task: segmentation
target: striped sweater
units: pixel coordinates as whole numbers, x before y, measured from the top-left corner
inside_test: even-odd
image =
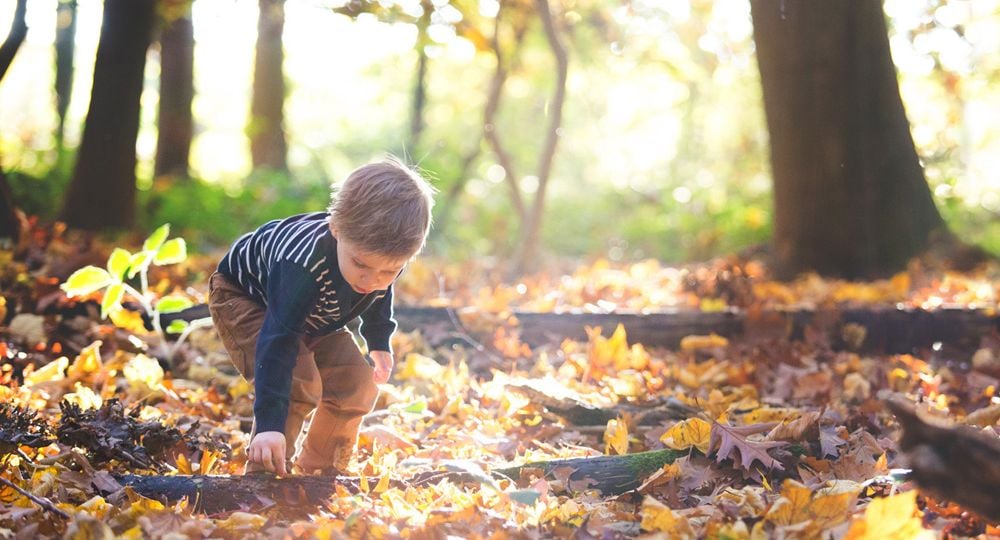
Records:
[[[292,375],[302,335],[323,335],[341,329],[357,315],[361,317],[360,332],[370,350],[391,351],[390,338],[397,325],[393,319],[392,288],[363,295],[354,291],[341,275],[337,261],[336,242],[328,227],[329,213],[317,212],[271,221],[239,238],[219,264],[218,271],[240,285],[253,300],[265,307],[265,317],[257,342],[255,362],[255,393],[254,411],[258,432],[283,431],[288,409]]]

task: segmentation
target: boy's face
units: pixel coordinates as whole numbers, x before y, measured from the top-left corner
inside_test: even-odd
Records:
[[[394,259],[361,250],[357,246],[338,235],[336,229],[330,229],[337,241],[337,255],[340,272],[351,287],[360,294],[367,294],[373,291],[387,289],[406,264],[409,259]]]

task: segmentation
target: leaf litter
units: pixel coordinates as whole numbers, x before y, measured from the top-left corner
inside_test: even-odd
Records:
[[[111,324],[64,298],[54,297],[44,272],[13,264],[2,275],[6,321],[46,304],[33,342],[8,330],[1,334],[0,437],[0,536],[27,537],[351,538],[356,537],[626,537],[656,534],[679,538],[887,538],[996,536],[1000,529],[955,505],[921,493],[906,479],[897,442],[899,428],[880,402],[893,395],[924,403],[934,415],[973,425],[997,436],[1000,338],[985,335],[976,351],[927,350],[909,355],[879,355],[832,349],[825,340],[745,340],[693,335],[673,351],[629,343],[625,329],[589,329],[587,342],[565,341],[531,349],[518,341],[517,325],[502,325],[489,345],[433,348],[419,332],[396,334],[394,348],[401,353],[391,385],[383,386],[379,404],[363,425],[354,467],[360,491],[338,487],[324,506],[305,509],[274,504],[217,514],[197,513],[194,501],[165,502],[146,498],[116,483],[114,474],[237,474],[242,469],[252,409],[251,387],[235,374],[211,329],[195,331],[171,364],[145,355],[147,334],[140,324]],[[916,269],[882,282],[857,284],[806,277],[787,285],[768,281],[760,264],[724,261],[701,267],[666,268],[650,262],[620,267],[601,262],[561,276],[535,276],[519,284],[448,288],[470,269],[445,266],[444,277],[427,274],[446,287],[435,297],[419,296],[422,266],[400,295],[423,305],[473,306],[480,314],[501,314],[515,309],[600,311],[676,307],[700,310],[860,304],[900,304],[930,308],[954,304],[980,309],[997,309],[996,268],[978,276]],[[522,469],[516,481],[494,472],[520,464],[606,455],[622,457],[669,448],[684,455],[637,479],[638,489],[607,495],[570,469]],[[151,276],[159,295],[185,294],[200,302],[199,292],[182,285],[203,274],[193,262],[183,270]],[[537,395],[606,413],[599,426],[575,424]],[[643,416],[642,412],[669,404],[675,414]],[[61,517],[37,501],[47,501],[69,518]],[[482,315],[485,326],[498,319]]]

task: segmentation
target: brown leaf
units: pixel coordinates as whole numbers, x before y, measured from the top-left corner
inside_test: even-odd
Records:
[[[739,452],[739,465],[749,472],[754,461],[759,461],[765,468],[783,470],[783,466],[767,453],[767,449],[783,446],[787,443],[776,441],[750,441],[748,437],[772,429],[775,425],[774,423],[756,424],[745,426],[725,426],[717,422],[713,423],[709,448],[709,452],[716,451],[716,461],[720,462],[725,459],[730,458],[737,462],[736,458],[732,456],[734,450]]]

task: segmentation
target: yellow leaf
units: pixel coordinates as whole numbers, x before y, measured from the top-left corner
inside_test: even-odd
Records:
[[[766,520],[780,526],[787,526],[809,521],[810,527],[826,529],[845,521],[854,505],[855,498],[860,490],[860,485],[853,482],[845,482],[835,483],[814,493],[806,486],[796,481],[788,479],[783,484],[780,498],[774,502],[765,516]]]
[[[390,480],[388,471],[387,473],[382,474],[380,478],[378,483],[374,489],[374,492],[377,494],[385,492],[389,487]]]
[[[123,374],[132,388],[141,392],[147,392],[161,389],[164,376],[164,372],[157,360],[142,354],[138,354],[123,367]]]
[[[916,505],[916,490],[903,493],[884,498],[876,498],[871,501],[865,511],[863,518],[853,521],[847,534],[845,540],[895,540],[935,538],[931,531],[923,529],[920,518],[915,515],[919,512]]]
[[[79,406],[81,410],[98,409],[102,406],[103,402],[100,396],[89,387],[82,386],[80,382],[74,382],[74,392],[66,394],[63,399]]]
[[[63,380],[65,377],[64,373],[70,363],[67,357],[61,357],[34,371],[24,378],[24,386],[33,386],[45,382]]]
[[[232,533],[257,531],[267,522],[267,518],[260,515],[237,511],[231,514],[227,519],[216,522],[217,528]]]
[[[444,374],[445,368],[429,357],[415,353],[411,353],[406,356],[402,367],[398,371],[395,376],[398,380],[432,380],[437,379]]]
[[[743,422],[749,424],[779,422],[796,418],[801,415],[801,411],[793,408],[782,408],[760,407],[748,413],[743,416]]]
[[[718,348],[725,347],[729,345],[728,339],[713,333],[709,335],[690,335],[682,338],[680,345],[682,351],[692,351],[701,349]]]
[[[250,383],[241,377],[235,380],[230,385],[227,391],[230,396],[234,399],[248,395],[253,389]]]
[[[134,333],[143,334],[147,333],[141,314],[139,312],[126,309],[121,309],[108,313],[108,317],[115,326]]]
[[[693,446],[704,454],[708,454],[711,430],[711,424],[700,418],[691,418],[680,422],[676,423],[662,435],[660,440],[668,447],[678,450],[686,450]]]
[[[178,474],[194,474],[190,463],[184,454],[178,454],[175,460]]]
[[[648,495],[642,503],[641,512],[641,529],[645,531],[667,533],[667,538],[693,538],[693,532],[687,519],[674,513],[672,509]]]
[[[587,327],[588,338],[588,357],[592,365],[600,367],[629,366],[629,349],[626,332],[623,325],[619,324],[609,338],[604,338],[600,327],[596,328]]]
[[[83,379],[87,375],[94,373],[99,372],[103,365],[100,353],[100,348],[103,341],[97,340],[90,345],[84,348],[69,367],[67,374],[72,379]]]
[[[605,453],[610,454],[613,452],[620,455],[628,453],[629,444],[627,427],[623,421],[619,419],[613,419],[608,422],[605,432],[604,439],[606,444]]]

